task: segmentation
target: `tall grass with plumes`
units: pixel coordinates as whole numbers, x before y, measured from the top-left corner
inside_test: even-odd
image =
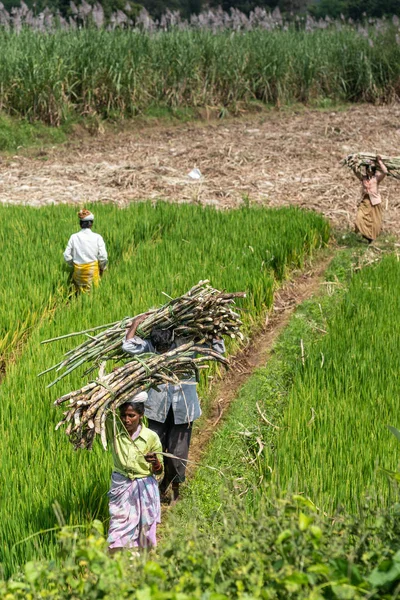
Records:
[[[89,295],[82,295],[59,306],[51,319],[43,320],[34,328],[18,362],[9,364],[0,391],[0,487],[1,491],[0,526],[0,559],[7,571],[15,570],[20,563],[35,556],[52,553],[51,532],[29,538],[33,534],[55,525],[53,505],[56,501],[67,523],[82,524],[96,517],[107,518],[107,490],[111,467],[109,457],[97,445],[92,452],[74,452],[63,431],[53,431],[61,413],[51,405],[56,397],[81,385],[82,380],[78,371],[50,390],[45,387],[52,377],[37,379],[36,375],[57,361],[77,340],[65,340],[49,345],[39,345],[42,340],[116,320],[165,302],[164,292],[171,296],[179,295],[201,279],[209,278],[216,288],[231,290],[246,290],[249,296],[241,303],[247,328],[258,322],[272,302],[275,283],[285,277],[291,267],[301,267],[307,254],[328,240],[329,226],[320,215],[291,208],[276,210],[246,208],[225,212],[199,206],[143,203],[118,211],[105,206],[95,206],[96,228],[114,250],[110,255],[110,265],[98,289]],[[70,221],[73,230],[76,216],[73,208],[63,206],[30,211],[23,207],[12,208],[11,215],[22,223],[29,218],[32,235],[43,227],[41,221],[48,213]],[[38,258],[47,260],[49,278],[60,266],[60,254],[66,241],[64,226],[60,232],[52,230],[48,233],[58,240],[58,254]],[[3,208],[0,229],[7,220],[7,208]],[[8,302],[12,303],[13,289],[10,285]],[[27,255],[31,251],[27,240]],[[18,279],[18,263],[15,274]]]
[[[322,509],[332,514],[340,505],[351,511],[357,511],[367,495],[371,496],[375,504],[381,506],[398,497],[398,491],[394,492],[379,467],[396,470],[400,452],[399,443],[387,428],[388,424],[400,428],[398,405],[398,350],[400,342],[399,314],[400,310],[400,264],[393,256],[383,260],[378,267],[366,269],[354,278],[349,291],[335,316],[328,324],[328,333],[320,344],[304,348],[305,364],[296,377],[281,430],[276,442],[276,458],[275,473],[281,487],[306,494]],[[301,367],[301,354],[299,346],[298,355]]]
[[[257,29],[245,32],[194,30],[149,33],[127,30],[84,29],[46,33],[25,29],[19,32],[0,30],[0,82],[0,109],[33,120],[41,120],[52,125],[59,125],[72,115],[97,115],[103,118],[130,117],[147,110],[151,106],[175,107],[230,106],[255,101],[275,105],[326,98],[336,101],[383,101],[395,98],[400,92],[400,49],[394,25],[382,32],[371,29],[365,37],[355,29],[345,26],[341,30],[333,29],[297,30],[293,28],[268,31]]]

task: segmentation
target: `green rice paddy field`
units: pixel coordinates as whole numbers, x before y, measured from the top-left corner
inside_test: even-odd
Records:
[[[278,288],[294,268],[303,268],[308,260],[316,260],[329,240],[329,225],[319,214],[291,208],[275,210],[249,207],[227,212],[191,205],[139,203],[122,210],[108,205],[94,207],[97,231],[106,238],[111,265],[99,288],[77,298],[69,293],[68,272],[63,270],[62,252],[76,224],[74,208],[64,206],[41,209],[2,207],[0,237],[6,255],[0,329],[3,378],[0,388],[1,513],[0,550],[4,575],[14,579],[0,584],[1,598],[128,598],[158,600],[222,600],[230,598],[301,599],[396,597],[398,581],[397,558],[399,531],[396,505],[398,491],[382,470],[397,471],[400,445],[386,425],[399,426],[396,392],[400,330],[398,326],[400,263],[392,253],[375,265],[354,271],[360,251],[352,248],[337,251],[326,275],[334,294],[323,293],[300,306],[279,339],[267,365],[249,377],[214,436],[180,504],[168,514],[158,555],[138,558],[133,570],[124,556],[112,561],[106,554],[100,529],[107,526],[107,491],[110,468],[109,456],[97,445],[92,452],[74,452],[63,431],[53,431],[60,414],[51,404],[55,398],[81,383],[79,372],[47,390],[52,374],[38,380],[36,374],[55,363],[71,345],[70,339],[43,346],[42,340],[123,318],[165,301],[162,292],[174,297],[206,277],[216,287],[249,293],[241,303],[247,335],[260,326]],[[204,377],[199,388],[205,403],[212,397],[212,378]],[[50,530],[65,523],[60,542]],[[79,537],[74,526],[81,526],[88,537]],[[234,353],[238,347],[232,341],[227,352]],[[21,257],[15,261],[17,246]],[[96,520],[96,533],[90,526]]]
[[[105,520],[107,516],[107,488],[110,471],[109,459],[98,447],[91,453],[74,453],[64,434],[53,430],[61,414],[51,406],[55,398],[80,385],[79,373],[47,391],[46,386],[52,376],[37,380],[37,374],[58,361],[61,354],[72,346],[70,340],[41,347],[42,340],[116,320],[164,302],[163,292],[171,296],[181,294],[202,279],[209,278],[215,287],[248,291],[243,306],[247,331],[258,322],[272,302],[274,289],[293,267],[302,267],[307,256],[328,241],[329,227],[320,215],[291,208],[279,210],[247,209],[225,212],[188,205],[142,203],[122,210],[112,206],[96,206],[96,230],[104,236],[109,250],[110,266],[98,290],[87,296],[68,298],[68,274],[64,271],[62,254],[69,236],[76,228],[76,214],[72,207],[56,207],[44,209],[2,207],[0,236],[5,253],[2,294],[1,336],[7,341],[3,343],[3,366],[6,372],[0,387],[1,502],[3,517],[0,521],[1,561],[8,573],[29,558],[51,554],[52,537],[46,534],[23,542],[30,535],[55,525],[53,502],[58,503],[67,523],[84,524],[96,517]]]

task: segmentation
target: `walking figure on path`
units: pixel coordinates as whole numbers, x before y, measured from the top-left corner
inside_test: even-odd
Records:
[[[93,232],[92,228],[94,220],[94,216],[88,209],[82,209],[78,214],[81,230],[77,233],[71,235],[64,253],[64,258],[67,264],[73,268],[72,280],[77,291],[88,292],[93,284],[98,286],[100,278],[107,266],[108,257],[104,241],[101,235]]]
[[[165,476],[161,485],[161,494],[166,500],[166,495],[170,487],[172,488],[172,501],[176,502],[179,498],[179,487],[184,481],[192,431],[192,423],[202,415],[197,392],[196,379],[193,377],[178,384],[164,384],[159,386],[159,391],[151,388],[148,393],[148,401],[145,407],[145,414],[148,420],[148,425],[150,429],[157,433],[162,443],[163,451],[172,454],[178,458],[165,457]],[[143,353],[156,353],[160,354],[176,348],[187,342],[187,338],[175,338],[173,329],[166,330],[156,326],[152,330],[149,339],[143,339],[136,335],[136,328],[147,318],[148,314],[142,314],[134,319],[125,337],[122,347],[125,352],[132,355],[137,355]],[[225,347],[222,339],[214,339],[211,347],[222,355],[225,351]]]
[[[382,228],[383,210],[381,198],[378,187],[380,183],[388,173],[387,169],[379,155],[377,154],[375,164],[368,165],[364,176],[357,167],[353,167],[353,171],[356,176],[361,182],[361,201],[359,205],[355,225],[355,232],[360,234],[370,243],[376,239],[380,233]]]
[[[118,415],[109,414],[106,423],[107,440],[112,451],[113,461],[113,468],[109,498],[110,523],[108,536],[109,552],[114,553],[125,548],[147,548],[156,546],[156,528],[160,520],[160,499],[158,483],[163,478],[163,460],[161,443],[156,433],[147,428],[142,422],[147,393],[142,392],[120,407]]]

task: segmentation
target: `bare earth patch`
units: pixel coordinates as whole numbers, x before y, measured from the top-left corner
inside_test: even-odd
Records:
[[[112,201],[122,205],[136,200],[155,199],[216,205],[225,208],[238,206],[246,195],[252,201],[268,206],[293,204],[322,211],[334,224],[347,227],[353,224],[359,193],[359,184],[350,171],[340,167],[339,162],[346,154],[355,151],[377,151],[382,154],[400,155],[400,104],[388,106],[357,105],[346,110],[326,112],[303,109],[296,111],[275,111],[233,120],[148,128],[140,127],[113,135],[103,135],[78,142],[74,141],[42,152],[36,158],[20,155],[0,161],[0,202],[38,206],[60,203],[82,204],[89,201]],[[397,231],[399,223],[400,183],[387,178],[381,187],[386,209],[384,226],[387,231]],[[202,177],[198,182],[187,175],[195,167],[201,171]]]

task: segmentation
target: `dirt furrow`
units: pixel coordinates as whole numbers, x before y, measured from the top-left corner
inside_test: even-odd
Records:
[[[245,382],[256,369],[265,365],[276,341],[297,307],[316,293],[320,291],[320,286],[323,280],[323,276],[334,254],[329,254],[308,267],[307,271],[294,273],[291,279],[280,289],[276,292],[274,305],[267,318],[265,326],[253,337],[245,348],[231,360],[231,366],[216,387],[213,403],[209,415],[194,432],[189,458],[193,463],[198,463],[203,455],[211,438],[224,419],[230,405]],[[189,463],[188,468],[189,477],[195,468]]]

